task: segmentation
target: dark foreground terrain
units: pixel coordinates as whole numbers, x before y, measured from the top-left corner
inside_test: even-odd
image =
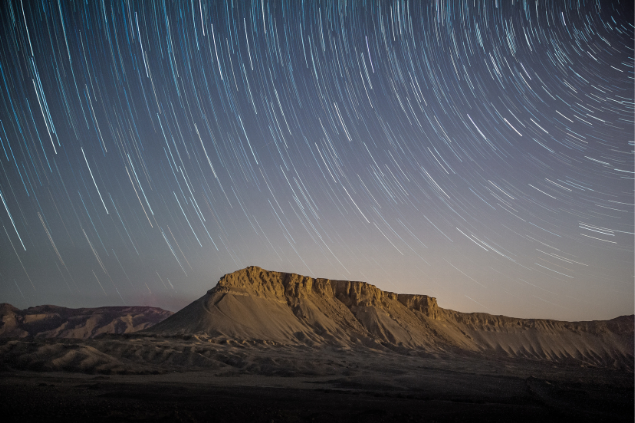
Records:
[[[123,339],[112,337],[99,340],[41,340],[5,341],[3,369],[0,373],[0,421],[7,422],[81,421],[86,422],[242,422],[440,422],[450,421],[551,422],[633,422],[633,373],[629,371],[525,360],[445,354],[431,355],[366,349],[350,350],[331,348],[308,349],[269,345],[215,344],[195,339],[161,338]],[[114,354],[121,365],[86,367],[80,363],[98,359],[98,350]],[[216,363],[196,361],[194,356],[207,357]],[[64,371],[51,370],[56,362]],[[148,352],[151,348],[157,351],[153,359]],[[56,353],[56,348],[67,350],[66,354]],[[93,349],[96,356],[84,355]]]
[[[331,385],[306,389],[241,386],[223,386],[178,382],[131,381],[124,377],[101,377],[81,378],[60,374],[21,374],[4,374],[0,383],[1,413],[5,422],[82,421],[101,422],[121,421],[126,422],[147,421],[226,422],[243,421],[266,422],[366,422],[399,421],[403,422],[470,421],[560,422],[565,421],[632,421],[632,402],[627,401],[632,391],[618,389],[610,393],[604,392],[596,386],[549,384],[539,379],[525,382],[525,395],[506,398],[495,398],[484,395],[434,395],[424,392],[412,392],[396,390],[350,389],[335,388]],[[549,401],[541,397],[546,393],[556,393]]]
[[[242,421],[265,422],[366,422],[398,421],[402,422],[471,421],[560,422],[564,421],[589,422],[633,422],[633,389],[576,383],[555,383],[537,379],[517,379],[501,378],[485,381],[502,389],[508,388],[516,394],[502,397],[489,393],[431,392],[424,390],[386,389],[370,386],[343,386],[335,382],[313,382],[315,386],[301,388],[266,386],[269,378],[260,379],[261,386],[250,386],[254,381],[231,380],[225,385],[220,380],[213,383],[186,382],[190,375],[182,374],[169,381],[164,378],[120,376],[82,376],[56,373],[40,374],[19,372],[2,374],[0,385],[0,414],[5,422],[42,422],[46,421],[137,422],[141,421],[226,422]],[[449,375],[449,384],[463,383],[480,384],[474,375]]]

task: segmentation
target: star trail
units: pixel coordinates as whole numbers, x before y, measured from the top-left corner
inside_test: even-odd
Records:
[[[23,307],[46,303],[73,307],[108,305],[156,305],[176,310],[209,289],[224,274],[250,265],[319,277],[367,281],[385,290],[437,296],[442,307],[507,315],[575,320],[610,318],[633,312],[633,9],[629,1],[224,1],[6,1],[0,5],[0,200],[0,301]]]

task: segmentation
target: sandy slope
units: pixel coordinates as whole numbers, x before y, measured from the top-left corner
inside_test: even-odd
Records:
[[[90,338],[106,333],[113,333],[118,334],[135,332],[149,327],[172,315],[172,312],[153,307],[134,306],[130,307],[109,307],[73,309],[49,305],[33,307],[21,311],[9,304],[3,303],[0,307],[0,337],[22,337],[55,338]]]
[[[216,286],[203,296],[169,318],[143,332],[166,335],[203,334],[216,340],[229,339],[236,341],[272,342],[287,345],[335,345],[346,348],[361,346],[378,349],[409,349],[433,353],[446,351],[506,356],[560,362],[574,362],[585,365],[633,370],[633,316],[623,316],[607,321],[573,322],[533,319],[522,319],[478,313],[462,313],[438,307],[436,299],[428,296],[390,293],[363,282],[319,279],[293,274],[267,271],[258,267],[249,267],[222,277]]]

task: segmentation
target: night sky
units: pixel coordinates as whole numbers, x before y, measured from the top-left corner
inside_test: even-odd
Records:
[[[436,296],[441,307],[515,316],[575,320],[606,319],[634,312],[633,269],[633,0],[619,1],[308,1],[26,1],[4,0],[0,6],[0,226],[0,300],[22,308],[42,304],[81,307],[109,305],[152,305],[176,310],[205,293],[224,274],[252,265],[317,277],[366,281],[388,291]]]

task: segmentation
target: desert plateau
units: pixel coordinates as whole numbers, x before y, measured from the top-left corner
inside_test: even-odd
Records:
[[[322,279],[249,267],[224,276],[205,295],[176,313],[150,307],[108,307],[84,310],[42,305],[22,311],[4,303],[0,331],[0,409],[5,421],[206,421],[319,422],[360,421],[548,421],[605,422],[633,421],[633,314],[605,321],[573,322],[519,318],[453,311],[440,307],[432,296],[389,293],[363,282]]]

